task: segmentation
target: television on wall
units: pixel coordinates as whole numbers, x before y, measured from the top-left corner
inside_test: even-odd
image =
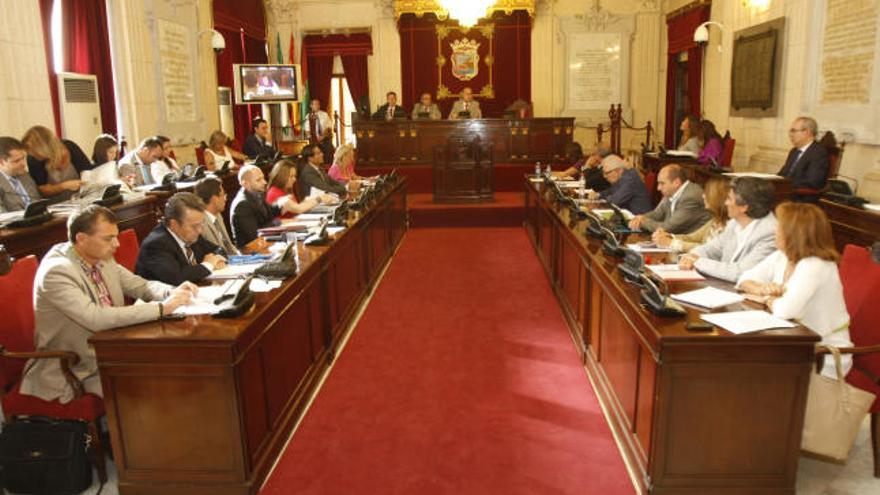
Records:
[[[300,95],[300,66],[296,64],[233,64],[234,78],[235,104],[288,103],[299,101]]]

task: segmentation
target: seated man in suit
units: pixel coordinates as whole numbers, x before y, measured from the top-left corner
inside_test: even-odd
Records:
[[[380,106],[376,112],[372,116],[372,120],[383,120],[390,121],[396,119],[406,119],[406,112],[402,106],[397,105],[397,96],[395,92],[391,91],[386,94],[386,104]]]
[[[652,232],[660,228],[671,234],[684,234],[689,233],[699,228],[709,220],[710,216],[704,205],[702,188],[697,184],[686,180],[685,172],[679,164],[669,164],[661,169],[658,175],[658,182],[657,186],[663,197],[661,201],[654,210],[643,215],[638,215],[629,222],[630,229],[640,229]]]
[[[412,112],[412,120],[422,119],[437,120],[443,118],[437,105],[432,102],[432,96],[430,92],[426,92],[421,95],[419,102],[414,105]]]
[[[260,117],[255,117],[252,122],[252,132],[245,140],[243,147],[243,153],[252,159],[263,158],[272,159],[276,153],[276,151],[271,142],[271,133],[267,121]]]
[[[14,138],[5,136],[0,138],[0,211],[13,211],[24,210],[28,204],[41,198],[38,188],[28,172],[27,163],[27,154],[22,143]]]
[[[163,178],[153,178],[151,174],[151,164],[160,158],[163,152],[161,141],[156,137],[149,137],[140,142],[138,147],[127,154],[117,162],[117,168],[119,177],[131,187],[153,184]]]
[[[818,130],[817,122],[809,117],[797,117],[789,130],[789,138],[793,148],[790,152],[783,167],[777,174],[790,179],[795,190],[793,197],[795,201],[817,202],[820,196],[806,191],[797,192],[801,190],[818,191],[825,187],[829,172],[830,166],[829,156],[825,148],[815,141]]]
[[[473,99],[473,93],[471,87],[464,87],[460,94],[460,99],[454,103],[448,118],[451,120],[472,118],[477,119],[482,118],[479,102]]]
[[[267,204],[265,198],[267,186],[266,178],[261,169],[252,165],[246,165],[239,170],[238,176],[241,188],[231,203],[231,219],[233,239],[238,248],[249,252],[262,250],[266,245],[258,233],[258,229],[272,226],[276,226],[280,223],[276,218],[283,212],[295,213],[296,203],[289,194],[282,196],[274,204]]]
[[[216,253],[218,246],[201,237],[204,221],[204,204],[194,193],[180,192],[168,199],[165,206],[163,222],[153,229],[141,244],[135,268],[137,274],[149,280],[156,280],[175,285],[185,281],[198,282],[204,279],[214,271],[225,266],[226,258]]]
[[[198,289],[191,283],[184,283],[176,288],[160,282],[151,282],[133,274],[114,261],[114,254],[119,245],[117,220],[112,210],[96,205],[91,205],[68,218],[68,236],[70,241],[53,246],[41,261],[34,283],[35,346],[37,351],[73,351],[81,358],[70,370],[84,383],[85,392],[101,396],[102,392],[94,350],[88,345],[88,339],[97,332],[158,319],[189,302]],[[49,401],[57,399],[63,404],[73,399],[74,391],[66,380],[58,360],[43,359],[28,362],[20,392]],[[125,297],[145,300],[147,304],[125,305]]]
[[[223,213],[226,207],[227,195],[221,180],[213,176],[209,176],[199,180],[194,189],[194,193],[205,203],[205,220],[202,232],[202,237],[221,248],[227,256],[240,254],[238,250],[231,240],[223,219]]]
[[[610,154],[602,160],[602,173],[611,186],[600,193],[595,191],[590,194],[591,199],[601,199],[627,210],[636,215],[641,215],[651,210],[651,201],[647,189],[637,171],[632,168],[628,168],[625,161],[617,155]]]
[[[335,194],[340,198],[345,198],[347,194],[346,186],[336,181],[330,177],[323,167],[324,158],[322,152],[319,147],[313,145],[304,147],[301,155],[305,162],[298,171],[297,186],[297,190],[299,198],[306,198],[312,196],[311,188],[316,188],[326,193],[331,193]]]
[[[334,154],[335,149],[332,142],[333,130],[333,124],[327,112],[320,109],[321,102],[317,99],[312,99],[310,103],[310,111],[303,123],[303,131],[310,144],[316,144],[320,147],[325,158],[325,163],[329,164]]]
[[[741,274],[756,265],[775,250],[776,218],[772,212],[775,187],[768,181],[751,177],[742,177],[734,180],[725,203],[730,219],[722,232],[704,244],[695,248],[679,259],[679,266],[683,269],[696,269],[703,274],[735,283]]]

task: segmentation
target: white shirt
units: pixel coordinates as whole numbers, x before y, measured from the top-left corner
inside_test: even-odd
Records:
[[[684,190],[690,183],[689,181],[685,181],[678,189],[669,200],[670,209],[670,213],[674,213],[675,206],[677,202],[680,198]]]
[[[168,231],[176,241],[185,257],[187,257],[186,246],[187,244],[173,232],[173,230],[167,227],[166,228]],[[199,263],[213,273],[215,269],[213,264],[206,261]]]
[[[332,127],[332,123],[330,118],[326,111],[318,110],[315,114],[317,122],[316,127],[316,133],[320,134],[326,132],[325,130]],[[303,129],[306,134],[309,134],[311,132],[310,125],[310,118],[307,116],[303,123]]]
[[[848,347],[853,345],[847,328],[850,320],[846,307],[841,283],[836,263],[815,257],[804,258],[797,263],[788,281],[783,283],[788,260],[784,253],[777,250],[757,265],[744,272],[737,281],[737,287],[747,280],[762,283],[774,283],[784,287],[784,294],[774,301],[772,312],[777,317],[794,320],[819,334],[822,338],[822,344],[827,344],[837,347]],[[826,356],[822,374],[836,378],[833,359]],[[843,375],[848,372],[852,363],[850,355],[842,355]]]
[[[162,158],[153,162],[150,167],[150,171],[151,175],[156,183],[161,183],[162,179],[169,173],[173,172],[177,169],[177,165],[176,161],[172,158],[168,157],[167,160],[171,161],[174,166],[174,169],[170,168]]]
[[[218,169],[222,168],[223,164],[228,162],[231,169],[232,166],[233,168],[234,160],[230,151],[228,147],[224,146],[224,154],[219,154],[208,148],[204,149],[206,153],[210,153],[215,159],[215,168]]]

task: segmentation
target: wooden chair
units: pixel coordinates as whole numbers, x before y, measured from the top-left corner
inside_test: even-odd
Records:
[[[207,149],[207,145],[203,140],[199,145],[195,147],[195,153],[198,165],[205,165],[205,150]]]
[[[0,369],[2,373],[2,407],[6,421],[11,422],[17,417],[40,416],[58,419],[83,421],[87,423],[91,444],[91,450],[100,480],[106,483],[107,473],[99,422],[104,413],[103,399],[93,394],[85,393],[82,382],[72,373],[71,367],[79,361],[77,353],[60,351],[50,352],[34,350],[34,317],[32,297],[33,286],[38,264],[36,256],[28,256],[15,262],[10,273],[0,278],[0,297],[4,302],[4,318],[0,319]],[[74,400],[62,405],[58,400],[46,401],[37,397],[20,393],[22,373],[27,359],[59,359],[63,375],[74,391]]]
[[[880,397],[880,260],[874,261],[870,251],[864,247],[850,244],[845,246],[839,269],[846,304],[850,317],[849,333],[855,346],[850,348],[841,348],[841,353],[853,354],[853,366],[846,378],[847,382],[854,386],[872,393]],[[880,478],[880,400],[876,400],[869,412],[871,416],[871,438],[874,463],[874,476]],[[817,357],[820,365],[826,351],[819,351]]]
[[[116,262],[123,266],[131,272],[134,272],[139,249],[139,242],[136,233],[133,229],[127,229],[119,233],[118,239],[120,244],[114,256]]]
[[[827,131],[818,142],[822,146],[826,149],[829,159],[829,170],[825,186],[821,189],[803,188],[795,188],[793,192],[798,195],[803,196],[820,196],[831,189],[827,182],[839,176],[839,171],[845,144],[843,141],[839,143],[834,135],[832,131]]]
[[[720,157],[719,164],[722,167],[726,169],[732,169],[732,159],[736,143],[736,140],[731,137],[729,129],[725,134],[722,140],[722,153]]]

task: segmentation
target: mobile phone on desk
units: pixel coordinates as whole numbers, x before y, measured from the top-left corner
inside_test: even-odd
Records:
[[[709,332],[713,330],[714,326],[710,323],[700,320],[694,320],[686,322],[686,330],[693,332]]]

